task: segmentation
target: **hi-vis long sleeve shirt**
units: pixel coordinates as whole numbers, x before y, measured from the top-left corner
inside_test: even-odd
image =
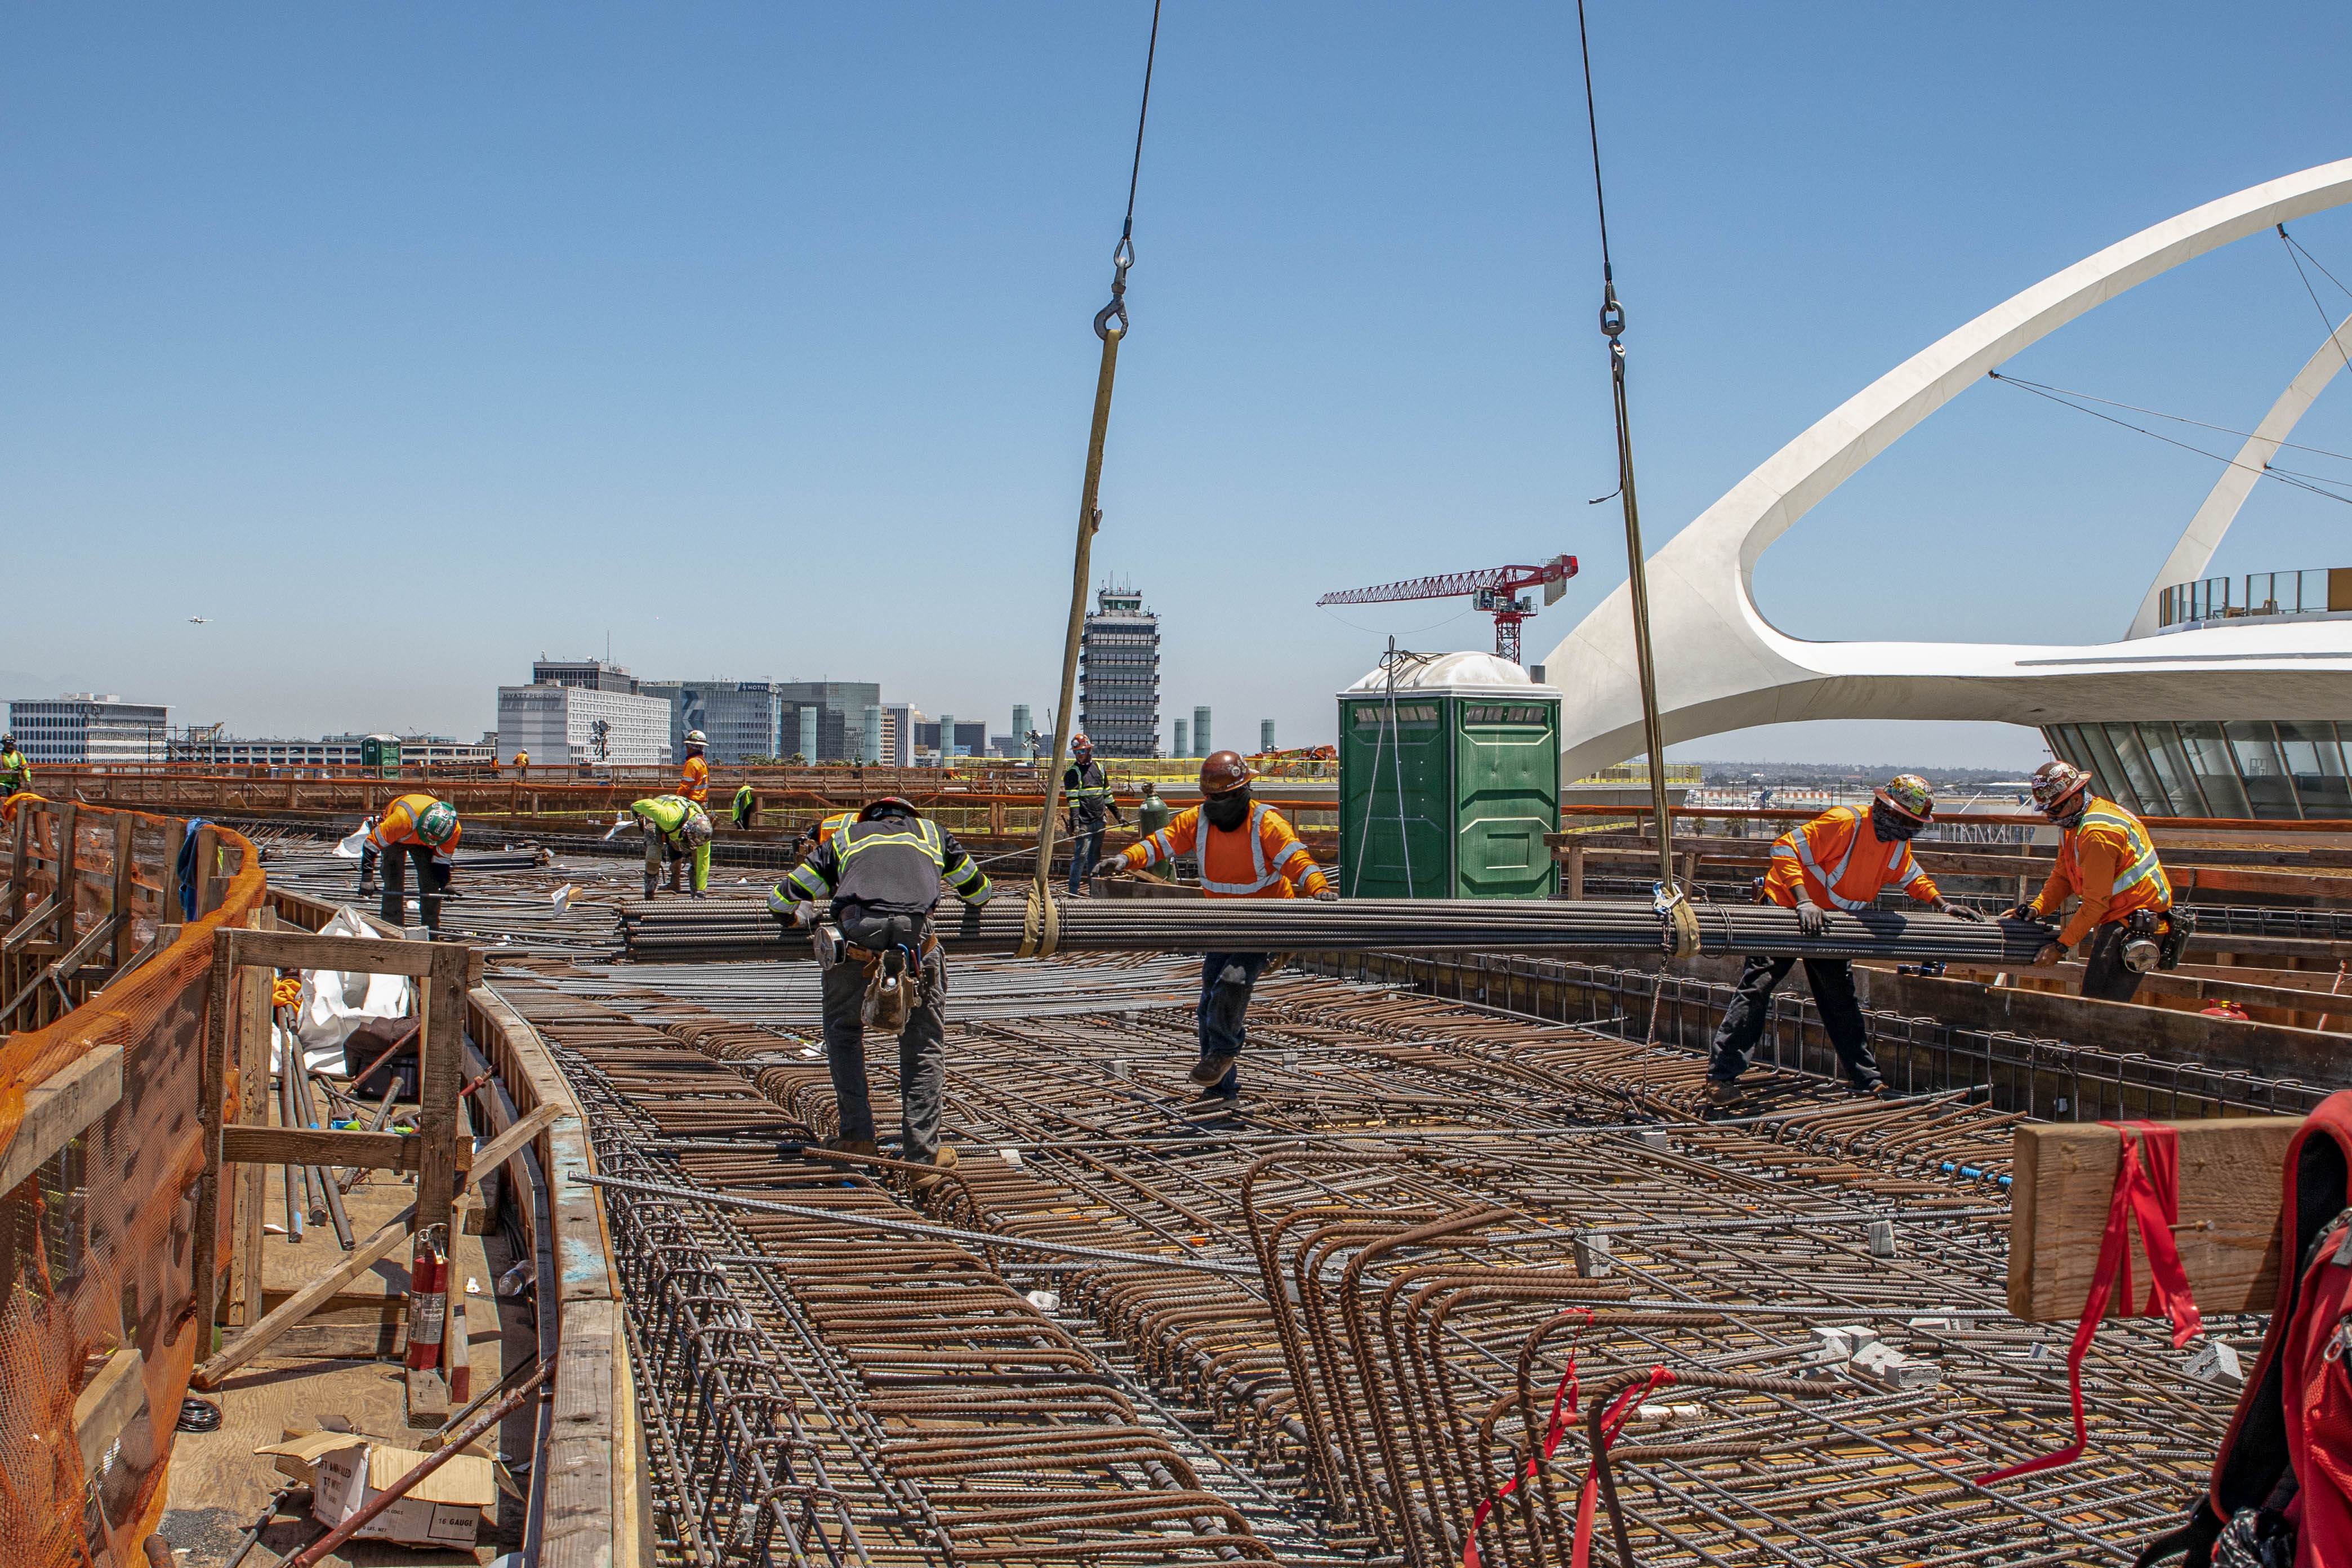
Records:
[[[1262,803],[1253,803],[1250,818],[1244,826],[1228,831],[1203,826],[1198,805],[1177,814],[1168,825],[1124,850],[1119,861],[1126,869],[1142,869],[1199,848],[1202,893],[1210,897],[1280,898],[1315,895],[1326,889],[1327,880],[1309,852],[1283,816]]]
[[[1882,888],[1899,885],[1916,900],[1931,903],[1940,897],[1937,887],[1915,861],[1908,840],[1881,842],[1871,826],[1868,807],[1837,806],[1774,841],[1765,890],[1769,900],[1787,909],[1807,901],[1823,909],[1852,911],[1873,907]]]

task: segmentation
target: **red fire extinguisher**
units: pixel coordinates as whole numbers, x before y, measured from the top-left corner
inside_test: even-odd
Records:
[[[446,1311],[446,1260],[441,1256],[439,1241],[443,1227],[435,1226],[418,1233],[414,1242],[408,1309],[408,1333],[404,1365],[411,1370],[429,1370],[439,1365]]]

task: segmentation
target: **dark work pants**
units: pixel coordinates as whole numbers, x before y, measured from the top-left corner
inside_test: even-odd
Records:
[[[1252,990],[1270,956],[1265,953],[1211,953],[1203,954],[1202,992],[1196,1013],[1200,1050],[1203,1058],[1237,1058],[1244,1044],[1244,1019]],[[1237,1059],[1235,1067],[1228,1069],[1211,1092],[1229,1097],[1238,1095]]]
[[[944,1072],[943,1028],[947,987],[944,956],[935,949],[922,964],[920,982],[898,1042],[903,1147],[900,1159],[928,1163],[938,1150]],[[841,1139],[849,1142],[874,1142],[876,1133],[866,1061],[861,1008],[868,976],[864,965],[853,960],[824,969],[822,983],[823,1025],[827,1063],[836,1099]]]
[[[1772,992],[1799,961],[1793,957],[1748,956],[1735,994],[1714,1039],[1707,1078],[1717,1082],[1732,1082],[1747,1068],[1769,1020]],[[1883,1080],[1867,1040],[1866,1027],[1853,984],[1850,963],[1842,960],[1805,959],[1807,978],[1823,1026],[1853,1086],[1860,1089],[1871,1089]]]
[[[383,877],[380,917],[387,925],[404,926],[408,868],[412,862],[416,867],[423,921],[429,930],[438,931],[443,889],[447,881],[435,863],[431,847],[417,844],[392,845],[383,858]],[[375,868],[376,851],[363,846],[361,878],[363,889]]]
[[[1101,823],[1088,824],[1081,817],[1075,827],[1066,889],[1073,895],[1077,894],[1099,858],[1106,826]]]
[[[2122,951],[2127,930],[2126,921],[2106,922],[2095,928],[2090,941],[2081,994],[2087,998],[2118,1002],[2131,1002],[2145,975],[2123,965]]]

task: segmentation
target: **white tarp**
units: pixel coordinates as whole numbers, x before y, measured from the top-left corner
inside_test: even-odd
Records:
[[[296,1029],[309,1070],[343,1076],[344,1070],[342,1042],[367,1019],[405,1017],[413,1012],[413,983],[407,976],[318,970],[304,972]],[[352,907],[344,905],[318,934],[373,940],[383,939]]]

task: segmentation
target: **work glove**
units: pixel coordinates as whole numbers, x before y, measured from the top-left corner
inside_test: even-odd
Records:
[[[1998,918],[2003,920],[2034,921],[2038,919],[2031,904],[2020,904],[2000,911]]]
[[[1339,901],[1340,897],[1335,890],[1327,888],[1312,895],[1317,901]]]
[[[1810,937],[1819,936],[1826,931],[1829,919],[1827,912],[1809,900],[1796,905],[1795,912],[1801,934]]]
[[[1934,907],[1936,911],[1969,923],[1982,923],[1983,916],[1971,908],[1954,904],[1940,898]]]

